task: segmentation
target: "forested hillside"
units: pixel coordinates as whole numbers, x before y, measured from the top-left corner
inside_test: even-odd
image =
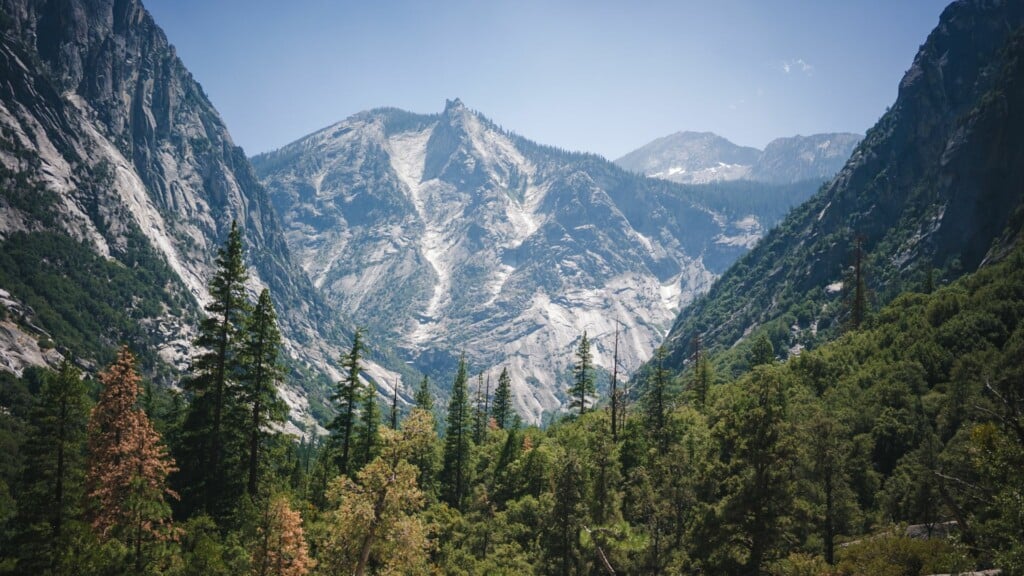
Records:
[[[410,412],[381,407],[359,380],[360,338],[341,361],[348,371],[332,395],[337,413],[326,438],[307,444],[273,431],[283,415],[274,387],[277,332],[269,298],[246,304],[236,291],[243,274],[234,237],[217,259],[221,266],[211,289],[230,309],[210,308],[202,339],[233,333],[225,356],[211,347],[185,382],[193,401],[140,382],[127,348],[93,381],[68,363],[58,372],[31,370],[21,379],[3,375],[0,442],[7,456],[0,467],[0,567],[8,574],[603,574],[932,574],[997,567],[1012,575],[1024,571],[1024,388],[1024,250],[932,293],[906,292],[837,341],[781,363],[764,337],[751,350],[749,371],[734,378],[707,356],[681,381],[657,368],[639,398],[620,395],[596,409],[586,400],[549,429],[523,428],[509,406],[508,378],[500,378],[492,399],[461,363],[448,406],[435,406],[425,381]],[[587,390],[594,378],[589,349],[577,349],[574,390]],[[438,419],[445,421],[446,435],[437,435]]]

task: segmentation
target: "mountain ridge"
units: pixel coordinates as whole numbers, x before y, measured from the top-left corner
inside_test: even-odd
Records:
[[[651,177],[682,183],[704,183],[745,179],[780,184],[814,179],[827,180],[836,173],[862,136],[850,133],[824,133],[777,138],[768,143],[763,150],[754,147],[740,146],[712,132],[681,131],[656,139],[614,161],[621,167]]]

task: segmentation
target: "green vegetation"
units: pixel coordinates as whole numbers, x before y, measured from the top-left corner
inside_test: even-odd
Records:
[[[155,365],[154,344],[159,341],[158,335],[147,333],[144,321],[168,314],[176,316],[182,315],[182,298],[177,291],[173,273],[152,254],[144,239],[133,236],[129,238],[126,264],[101,258],[89,247],[61,234],[47,232],[19,233],[10,235],[0,243],[0,282],[17,300],[31,308],[34,314],[26,321],[46,332],[57,346],[75,356],[110,361],[113,357],[113,351],[120,342],[127,342],[144,351],[142,361],[149,366]]]
[[[226,409],[222,416],[222,485],[191,469],[210,465],[210,440],[194,442],[214,412],[208,398],[216,388],[190,386],[187,397],[151,385],[139,386],[127,351],[103,376],[104,390],[121,385],[127,404],[96,395],[101,387],[67,365],[58,373],[31,369],[22,378],[0,375],[0,443],[8,457],[0,465],[0,573],[79,574],[603,574],[928,574],[997,567],[1012,575],[1024,571],[1024,298],[1024,250],[932,293],[905,292],[837,340],[782,361],[766,334],[753,338],[738,372],[714,369],[723,359],[701,351],[689,371],[674,377],[662,348],[649,368],[646,387],[613,435],[610,409],[573,410],[544,430],[520,427],[508,401],[507,372],[490,398],[470,403],[468,370],[462,361],[446,411],[446,436],[439,438],[427,381],[421,382],[414,407],[395,428],[379,426],[380,409],[360,375],[361,334],[353,344],[333,407],[339,417],[330,439],[297,442],[274,428],[280,404],[269,384],[280,381],[274,311],[265,292],[254,307],[229,287],[245,275],[230,240],[211,288],[233,302],[225,356],[210,351],[193,376],[213,380],[223,357]],[[105,398],[92,413],[109,429],[135,421],[140,468],[124,468],[122,457],[109,458],[117,444],[86,444],[86,409],[98,398]],[[97,479],[106,470],[123,470],[113,488],[132,497],[100,500]],[[225,309],[212,309],[203,342],[223,342]],[[593,362],[581,343],[578,369]],[[342,450],[346,428],[351,432],[348,458]],[[165,441],[178,460],[166,460]],[[162,485],[169,471],[172,493]]]

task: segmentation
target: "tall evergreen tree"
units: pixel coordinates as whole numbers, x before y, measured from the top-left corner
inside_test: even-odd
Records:
[[[20,523],[26,530],[19,542],[21,561],[18,569],[28,572],[41,572],[59,565],[65,526],[69,519],[79,516],[83,487],[85,443],[90,404],[87,388],[79,371],[66,359],[57,373],[47,372],[30,418],[30,433],[24,449],[26,459],[22,493],[19,504]]]
[[[433,397],[429,389],[429,385],[428,376],[424,375],[419,387],[417,389],[414,398],[414,400],[416,407],[424,410],[430,412],[433,410]]]
[[[512,414],[511,381],[507,368],[503,367],[499,377],[497,387],[494,396],[492,408],[492,415],[498,428],[505,429],[510,423],[510,419]]]
[[[185,467],[181,475],[181,483],[189,488],[189,505],[202,507],[216,516],[230,509],[242,490],[242,470],[230,470],[224,458],[243,453],[244,439],[243,419],[239,398],[239,377],[242,372],[241,352],[242,336],[251,306],[245,294],[247,271],[244,261],[242,237],[237,222],[233,222],[226,245],[220,249],[216,261],[217,269],[209,285],[211,301],[206,307],[207,316],[201,324],[196,346],[201,351],[193,364],[193,376],[182,383],[192,396],[183,431],[180,459]]]
[[[752,574],[762,573],[767,562],[778,557],[791,525],[796,491],[794,481],[796,448],[793,439],[792,427],[787,418],[786,375],[778,366],[764,366],[755,370],[728,390],[729,394],[718,407],[713,433],[721,448],[727,475],[722,481],[723,492],[718,530],[726,541],[738,543],[743,552],[734,556],[739,565],[720,566],[720,572]]]
[[[644,422],[649,434],[655,439],[659,448],[663,453],[667,448],[668,436],[665,431],[669,412],[669,384],[670,378],[669,373],[664,364],[666,353],[663,345],[656,350],[653,365],[653,373],[648,381],[644,397]]]
[[[489,416],[488,411],[488,398],[489,390],[485,389],[483,373],[479,373],[477,380],[477,389],[473,417],[473,439],[475,443],[480,444],[483,442],[487,429]],[[489,389],[489,378],[487,381]]]
[[[357,407],[363,396],[363,387],[359,377],[362,368],[360,363],[363,351],[362,335],[361,329],[357,328],[353,336],[352,346],[350,352],[342,358],[342,365],[346,372],[344,379],[339,382],[335,391],[331,396],[331,400],[338,404],[338,413],[330,425],[332,445],[334,453],[335,465],[342,474],[351,474],[350,459],[352,455],[353,434],[357,418]]]
[[[390,427],[394,430],[398,429],[399,416],[398,397],[398,391],[399,381],[396,380],[393,386],[393,391],[390,415]]]
[[[580,536],[585,520],[585,481],[581,465],[575,456],[569,454],[564,465],[557,471],[554,481],[554,505],[544,531],[544,555],[547,567],[547,573],[566,576],[584,573]]]
[[[618,353],[619,331],[618,321],[616,321],[616,327],[614,336],[613,355],[613,363],[610,380],[610,401],[611,423],[610,421],[611,433],[613,442],[617,441],[618,435],[620,417],[620,411],[619,407],[620,401],[620,391],[618,387]]]
[[[147,562],[146,548],[171,536],[171,513],[165,498],[177,496],[166,485],[167,476],[174,470],[174,464],[145,413],[137,404],[139,393],[139,377],[135,370],[135,358],[124,346],[119,352],[115,363],[99,376],[104,387],[88,423],[89,456],[86,480],[92,526],[102,539],[116,538],[129,549],[135,575],[141,574]]]
[[[454,380],[448,409],[446,433],[443,456],[443,467],[441,477],[441,496],[449,505],[461,511],[464,501],[469,489],[470,452],[472,431],[467,386],[467,369],[464,355],[460,358],[457,374]]]
[[[243,347],[244,371],[241,377],[241,400],[249,414],[247,429],[248,441],[248,466],[247,491],[250,496],[257,496],[259,473],[261,466],[262,448],[267,437],[273,434],[271,424],[285,421],[287,407],[277,393],[277,384],[283,379],[284,371],[279,361],[281,338],[277,323],[275,310],[268,290],[264,288],[248,322]]]
[[[853,267],[844,282],[845,299],[849,314],[847,323],[850,329],[857,330],[862,326],[867,316],[868,299],[863,248],[863,236],[857,236],[854,241]]]
[[[708,360],[701,347],[701,339],[699,335],[694,337],[693,376],[692,390],[695,403],[699,408],[703,409],[712,378],[711,368]]]
[[[580,416],[585,413],[587,405],[587,397],[596,391],[592,373],[592,356],[586,330],[583,335],[576,353],[577,361],[574,367],[574,375],[573,384],[568,391],[571,397],[570,408],[578,407]]]
[[[368,386],[363,392],[361,400],[361,407],[354,436],[354,444],[357,452],[352,463],[352,472],[356,472],[370,463],[376,456],[379,447],[381,411],[378,403],[376,391],[373,386]]]

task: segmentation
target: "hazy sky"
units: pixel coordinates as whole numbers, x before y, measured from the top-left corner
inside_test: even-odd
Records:
[[[236,141],[250,154],[271,150],[360,111],[385,105],[423,113],[441,112],[446,98],[459,98],[500,125],[541,143],[617,158],[655,138],[683,130],[713,131],[739,144],[761,147],[774,137],[836,131],[865,132],[896,98],[898,83],[947,2],[922,0],[578,1],[359,0],[143,0],[220,112]]]

